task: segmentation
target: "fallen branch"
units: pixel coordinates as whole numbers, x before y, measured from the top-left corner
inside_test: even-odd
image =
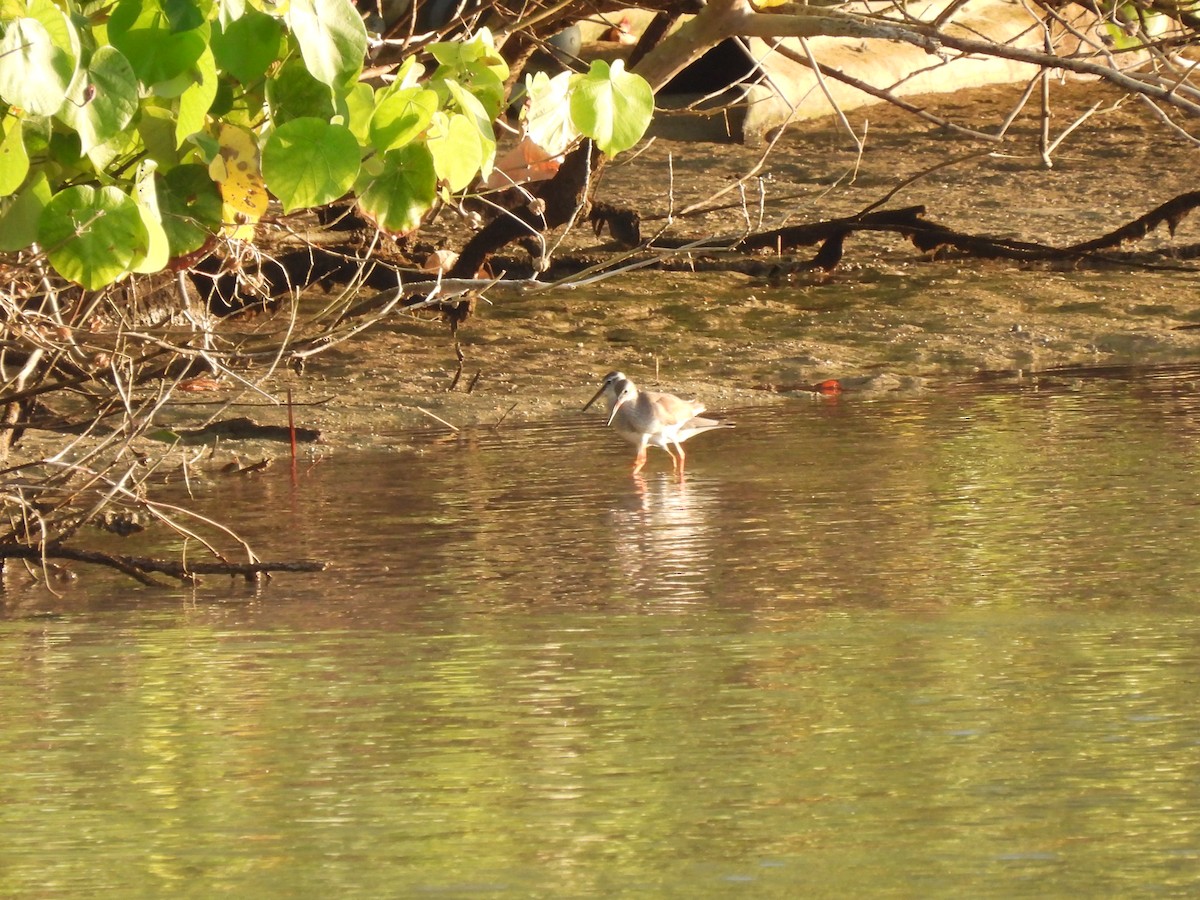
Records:
[[[250,581],[273,572],[321,572],[329,565],[324,562],[306,560],[298,561],[259,561],[244,563],[216,562],[178,562],[145,557],[112,554],[70,547],[57,543],[50,543],[40,547],[17,544],[0,544],[0,560],[19,559],[36,562],[52,559],[86,563],[115,569],[147,585],[162,586],[150,576],[154,574],[165,575],[183,582],[191,582],[201,575],[239,575]]]
[[[1073,245],[1065,249],[1069,252],[1084,253],[1118,246],[1129,241],[1140,240],[1161,224],[1166,224],[1172,236],[1184,218],[1200,206],[1200,191],[1193,191],[1178,196],[1164,203],[1137,219],[1107,234],[1090,241]]]
[[[1200,190],[1178,196],[1133,221],[1098,238],[1064,247],[962,232],[925,218],[925,206],[914,206],[891,210],[875,210],[876,203],[857,215],[769,230],[734,239],[705,241],[700,248],[694,240],[660,238],[650,245],[649,250],[690,248],[694,254],[736,251],[772,250],[780,253],[797,247],[824,244],[818,254],[800,268],[831,270],[840,262],[844,239],[852,233],[863,231],[895,232],[909,238],[918,249],[927,253],[949,248],[980,258],[1001,258],[1022,261],[1078,261],[1091,260],[1108,264],[1149,264],[1129,255],[1102,254],[1098,252],[1118,248],[1121,244],[1143,238],[1164,222],[1173,234],[1182,220],[1200,205]],[[622,211],[610,207],[593,210],[597,229],[613,215],[621,218]],[[1173,255],[1180,259],[1195,258],[1194,248],[1174,248]],[[695,268],[694,255],[687,265]]]

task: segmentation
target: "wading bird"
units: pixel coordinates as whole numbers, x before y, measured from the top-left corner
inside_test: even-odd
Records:
[[[664,450],[671,456],[674,469],[683,475],[685,456],[682,443],[695,435],[718,428],[733,427],[731,424],[699,416],[706,409],[702,403],[684,400],[671,394],[639,390],[636,385],[621,372],[615,371],[606,375],[600,388],[584,407],[585,411],[602,396],[606,398],[610,411],[607,425],[614,425],[624,439],[638,447],[633,469],[635,475],[645,466],[647,446],[655,446]]]

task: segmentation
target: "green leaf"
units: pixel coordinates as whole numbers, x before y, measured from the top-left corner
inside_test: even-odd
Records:
[[[352,186],[360,168],[360,148],[349,128],[314,118],[300,118],[284,124],[272,132],[262,150],[262,171],[267,187],[283,204],[285,212],[326,204],[346,194]]]
[[[135,259],[131,267],[133,271],[145,274],[155,273],[164,269],[170,260],[169,242],[162,223],[157,194],[155,174],[156,165],[152,161],[146,160],[139,166],[135,186],[135,200],[147,237],[145,253]]]
[[[455,104],[467,119],[474,124],[482,152],[479,167],[485,178],[490,174],[494,158],[496,145],[492,123],[492,118],[479,100],[463,86],[454,81],[448,81],[444,83]]]
[[[170,27],[173,32],[181,32],[196,29],[205,25],[212,6],[212,0],[161,0],[162,9],[166,15]]]
[[[302,60],[293,59],[283,64],[267,83],[266,96],[274,125],[279,126],[296,118],[313,117],[327,120],[337,113],[330,87],[314,78]]]
[[[602,60],[593,61],[589,73],[573,77],[570,107],[573,121],[581,132],[594,140],[602,152],[612,155],[633,147],[646,131],[653,113],[654,99],[650,86],[642,77],[624,71],[623,61],[618,59],[610,66]]]
[[[61,12],[54,10],[53,14],[47,12],[44,17],[49,23],[31,17],[21,18],[9,23],[0,45],[0,97],[11,106],[18,107],[31,115],[49,116],[54,114],[63,103],[76,68],[78,56],[78,40],[70,23]],[[75,43],[56,33],[56,25],[68,30]]]
[[[284,28],[277,18],[252,9],[212,35],[212,49],[219,68],[243,84],[249,84],[262,78],[271,64],[278,58]]]
[[[104,171],[122,158],[128,159],[143,156],[145,148],[141,142],[140,135],[136,129],[128,129],[117,133],[106,140],[90,148],[86,157],[95,171]]]
[[[217,94],[218,80],[215,59],[207,46],[195,65],[196,80],[179,96],[175,137],[177,146],[182,145],[187,138],[203,129],[206,123],[206,118]]]
[[[128,273],[134,260],[146,251],[147,237],[137,205],[132,198],[114,186],[98,188],[87,185],[68,187],[52,197],[40,216],[37,239],[45,247],[52,266],[64,277],[91,291],[113,283]]]
[[[428,127],[438,106],[438,97],[434,91],[416,87],[387,92],[379,101],[370,122],[370,142],[380,153],[399,148],[409,143]]]
[[[177,120],[171,110],[151,101],[144,104],[135,126],[144,145],[146,154],[157,162],[164,170],[179,162],[180,158],[179,147],[175,138]]]
[[[115,137],[128,127],[138,109],[139,97],[137,79],[130,64],[120,52],[111,46],[102,46],[96,50],[86,68],[80,68],[68,91],[68,103],[63,104],[58,113],[59,117],[79,134],[82,153],[87,154],[95,147]]]
[[[375,99],[374,92],[370,85],[360,82],[353,86],[345,98],[347,119],[346,123],[362,148],[369,144],[369,135],[371,120],[375,110]]]
[[[439,112],[435,117],[427,141],[428,148],[433,157],[434,168],[438,178],[446,184],[450,191],[455,192],[465,189],[474,181],[484,163],[490,159],[494,145],[489,149],[471,118],[461,114],[447,115]]]
[[[470,40],[462,41],[435,42],[429,46],[429,52],[439,64],[453,70],[461,70],[475,64],[487,66],[502,80],[509,75],[508,65],[495,47],[494,39],[489,28],[483,27]]]
[[[172,259],[199,250],[220,227],[222,218],[222,198],[218,187],[209,176],[207,167],[199,164],[185,164],[171,169],[161,179],[157,194],[162,224],[167,237]]]
[[[30,168],[28,154],[24,143],[22,119],[12,118],[4,120],[8,123],[3,132],[3,138],[0,142],[0,197],[6,196],[15,192],[25,180]]]
[[[570,118],[569,97],[570,72],[563,72],[551,77],[541,72],[526,77],[526,105],[521,116],[526,134],[531,142],[553,156],[564,153],[578,138],[579,133]]]
[[[436,198],[437,180],[432,157],[428,149],[423,144],[411,144],[403,148],[385,153],[382,159],[382,171],[366,184],[359,197],[359,209],[386,232],[402,235],[415,231],[421,224],[422,217],[432,206]]]
[[[343,89],[358,79],[367,50],[367,34],[362,18],[349,0],[292,0],[286,19],[299,45],[305,64],[313,76],[323,83],[337,89]]]
[[[38,172],[17,194],[0,198],[0,251],[14,252],[27,248],[37,240],[37,226],[41,213],[51,197],[51,191],[46,175]]]
[[[508,65],[496,49],[490,31],[483,27],[471,40],[435,43],[430,46],[429,51],[440,64],[432,78],[458,82],[463,85],[474,95],[487,111],[487,119],[492,119],[498,114],[505,101],[505,82],[509,74]]]
[[[158,85],[189,74],[208,44],[209,27],[206,22],[188,16],[169,14],[160,0],[120,0],[108,23],[109,40],[128,59],[139,79],[146,85]]]

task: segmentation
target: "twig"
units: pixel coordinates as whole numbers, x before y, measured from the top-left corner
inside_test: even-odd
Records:
[[[183,581],[191,581],[195,576],[222,574],[243,576],[248,580],[275,572],[318,572],[327,568],[327,562],[309,560],[291,561],[255,561],[244,563],[214,562],[177,562],[147,557],[112,554],[75,548],[52,542],[39,547],[19,544],[0,544],[0,559],[15,559],[42,561],[49,559],[66,560],[98,565],[116,569],[145,584],[152,586],[160,586],[149,574],[161,574]]]
[[[499,427],[519,404],[518,402],[514,402],[501,416],[491,427],[495,429]]]
[[[414,408],[455,432],[459,432],[459,428],[458,428],[430,411],[419,406],[414,407]]]
[[[991,154],[991,150],[983,150],[974,152],[938,163],[907,178],[894,186],[879,199],[869,204],[858,212],[857,216],[862,217],[887,203],[900,192],[912,184],[940,170]]]

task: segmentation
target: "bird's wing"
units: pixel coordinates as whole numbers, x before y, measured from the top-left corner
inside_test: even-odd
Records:
[[[675,426],[688,421],[704,410],[704,405],[694,401],[687,401],[670,394],[654,392],[642,392],[653,409],[656,418],[665,427]]]

